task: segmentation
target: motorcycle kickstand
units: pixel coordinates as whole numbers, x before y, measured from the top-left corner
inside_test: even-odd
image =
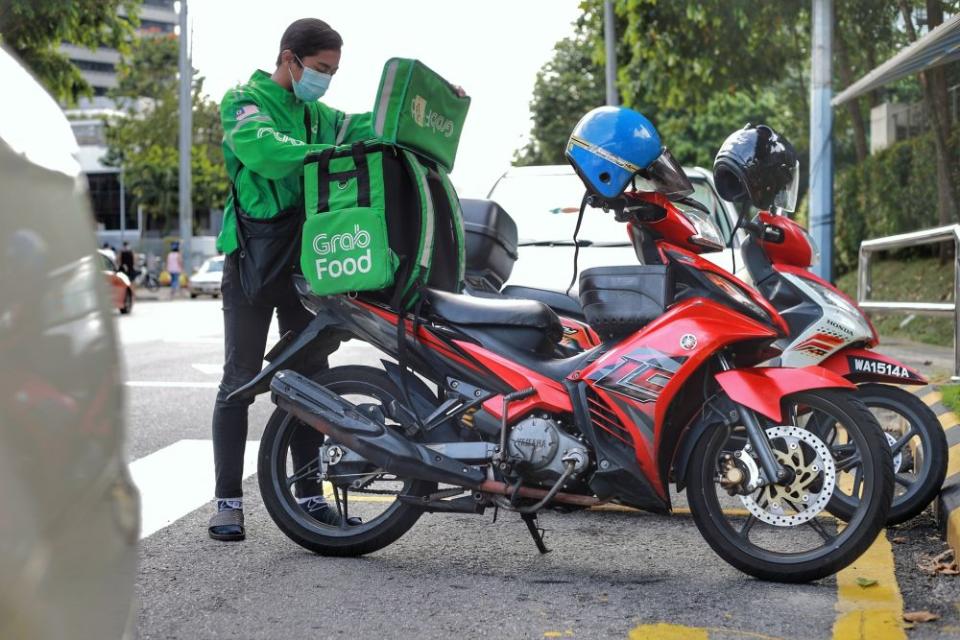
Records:
[[[549,553],[551,550],[547,548],[544,542],[544,537],[545,530],[539,527],[536,513],[524,513],[520,516],[525,523],[531,536],[534,540],[536,547],[541,554]]]

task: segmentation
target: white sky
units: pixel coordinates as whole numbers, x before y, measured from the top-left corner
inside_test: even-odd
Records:
[[[189,9],[193,34],[193,64],[206,79],[205,90],[218,101],[229,87],[246,80],[256,68],[273,71],[282,31],[295,19],[313,16],[327,21],[344,39],[342,63],[323,101],[346,112],[364,112],[372,109],[383,64],[393,56],[417,58],[452,82],[464,87],[472,100],[452,177],[462,197],[484,196],[492,184],[508,167],[514,150],[523,145],[530,128],[529,105],[536,73],[551,56],[554,43],[573,32],[572,22],[578,17],[578,0],[348,0],[333,2],[297,0],[232,0],[228,3],[210,0],[190,0]]]

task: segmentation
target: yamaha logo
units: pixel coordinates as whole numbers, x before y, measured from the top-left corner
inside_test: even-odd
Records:
[[[691,350],[697,347],[698,342],[696,337],[692,334],[686,334],[681,337],[680,343],[681,347],[687,350]]]

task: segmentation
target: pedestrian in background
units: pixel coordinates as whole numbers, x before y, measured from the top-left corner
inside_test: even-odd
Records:
[[[182,257],[179,251],[179,244],[174,242],[171,246],[171,251],[168,253],[166,261],[166,269],[171,277],[171,299],[175,298],[178,294],[180,277],[183,269]]]
[[[104,242],[101,251],[110,257],[111,260],[115,263],[117,259],[116,253],[115,251],[108,242]]]
[[[136,276],[136,271],[134,261],[135,260],[133,251],[129,246],[128,242],[124,241],[122,245],[122,249],[119,257],[120,265],[120,271],[124,272],[131,281],[132,282]]]

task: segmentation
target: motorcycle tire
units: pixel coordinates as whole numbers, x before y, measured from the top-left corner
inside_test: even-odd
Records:
[[[694,446],[687,472],[687,493],[692,515],[699,530],[712,549],[726,561],[743,572],[763,580],[791,583],[809,582],[832,575],[855,561],[873,542],[885,525],[893,490],[893,471],[889,447],[885,446],[885,438],[873,414],[850,392],[826,389],[798,393],[785,397],[783,401],[822,411],[841,424],[859,448],[867,453],[862,456],[863,492],[864,498],[855,510],[850,523],[829,540],[812,550],[768,551],[750,540],[752,529],[747,526],[753,516],[748,516],[744,526],[736,528],[727,520],[738,516],[727,514],[720,504],[718,464],[730,439],[730,432],[722,427],[705,433]],[[766,531],[789,531],[809,524],[805,523],[790,527],[775,527]],[[825,531],[825,525],[817,519],[817,526]]]
[[[895,473],[895,481],[898,486],[906,488],[905,492],[894,491],[891,509],[887,519],[887,525],[900,524],[918,515],[937,497],[946,475],[948,459],[948,446],[945,434],[934,412],[911,392],[901,388],[882,384],[868,383],[859,386],[857,396],[870,410],[888,411],[900,415],[910,426],[910,430],[917,432],[912,436],[919,439],[922,455],[920,461],[921,468],[913,480],[903,473]],[[828,507],[838,517],[847,520],[854,506],[848,500],[837,500]],[[914,465],[917,461],[914,452],[911,456]]]
[[[286,536],[299,545],[320,555],[355,557],[376,551],[394,542],[410,529],[423,513],[422,509],[396,500],[381,514],[369,522],[356,526],[338,527],[321,524],[298,505],[286,480],[286,449],[293,431],[297,428],[311,428],[282,410],[276,409],[271,416],[262,436],[258,456],[258,477],[261,496],[271,518]],[[325,370],[313,376],[313,380],[340,395],[356,394],[374,398],[386,407],[392,402],[401,402],[401,392],[383,370],[362,366],[343,366]],[[408,479],[401,495],[424,496],[436,490],[436,483]]]

